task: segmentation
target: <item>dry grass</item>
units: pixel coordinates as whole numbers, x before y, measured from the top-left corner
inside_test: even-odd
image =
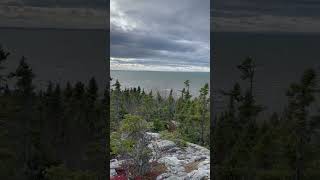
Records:
[[[152,163],[152,166],[150,172],[148,172],[145,176],[144,175],[142,179],[145,180],[152,180],[156,179],[156,177],[163,173],[165,173],[167,171],[167,167],[163,164],[157,163]]]
[[[153,165],[151,170],[152,172],[156,172],[161,174],[167,171],[167,166],[166,168],[165,164],[161,163],[157,163]]]
[[[197,170],[198,168],[198,164],[202,161],[196,161],[189,163],[184,166],[186,172],[189,173],[194,170]]]

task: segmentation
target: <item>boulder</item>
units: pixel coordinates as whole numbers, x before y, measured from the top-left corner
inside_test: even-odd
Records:
[[[121,164],[120,165],[121,162],[116,159],[111,159],[110,162],[110,169],[114,169],[119,168]]]
[[[197,169],[199,170],[195,170],[187,174],[187,177],[193,180],[202,180],[206,178],[210,179],[210,171],[208,170],[201,170]]]
[[[146,135],[148,138],[148,139],[153,140],[161,139],[160,138],[160,134],[158,133],[147,132]]]
[[[148,146],[152,152],[157,158],[150,159],[150,162],[155,162],[163,164],[166,166],[166,170],[155,179],[158,180],[197,180],[210,179],[210,152],[207,148],[191,143],[187,143],[186,148],[181,148],[172,141],[163,139],[162,140],[160,134],[156,133],[146,133],[147,138],[150,142]],[[110,168],[112,167],[114,169],[120,167],[124,160],[120,161],[116,160],[110,160]],[[193,162],[197,162],[197,166],[193,168],[191,172],[190,171],[186,172],[186,165]],[[115,173],[111,168],[109,173]]]
[[[198,169],[205,170],[210,170],[210,161],[208,160],[207,160],[200,162],[198,165]]]
[[[117,174],[115,170],[116,169],[110,169],[110,176],[117,176]]]
[[[175,147],[176,147],[176,145],[173,141],[165,140],[159,140],[155,142],[156,147],[160,150],[163,151],[171,149]]]

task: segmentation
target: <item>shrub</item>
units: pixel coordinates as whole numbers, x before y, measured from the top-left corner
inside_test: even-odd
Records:
[[[145,133],[150,128],[147,122],[139,116],[135,115],[129,115],[131,114],[125,116],[124,120],[121,123],[119,132],[112,133],[111,138],[111,149],[112,149],[111,153],[118,154],[131,160],[132,162],[131,168],[127,168],[133,176],[144,175],[149,169],[149,160],[151,156],[151,151],[148,147],[148,142],[146,138]]]
[[[155,119],[153,122],[153,130],[157,132],[158,132],[162,131],[166,129],[166,123],[162,121],[159,119]]]
[[[187,146],[187,142],[182,139],[181,134],[177,131],[171,132],[165,131],[161,131],[163,132],[160,132],[161,137],[164,139],[170,140],[176,143],[178,145],[176,146],[182,147],[182,148]]]

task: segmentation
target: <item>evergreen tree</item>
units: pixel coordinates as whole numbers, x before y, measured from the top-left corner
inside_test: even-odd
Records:
[[[10,77],[14,77],[16,80],[16,91],[19,98],[19,103],[21,108],[18,117],[21,122],[22,143],[22,159],[24,167],[24,173],[28,178],[32,179],[38,176],[40,172],[40,166],[37,162],[37,155],[38,147],[36,144],[40,143],[38,141],[39,136],[38,131],[33,127],[38,123],[34,121],[32,114],[33,114],[34,96],[33,91],[34,87],[32,82],[34,77],[33,71],[26,62],[26,58],[23,56],[15,72],[11,73]]]
[[[23,96],[26,97],[30,96],[32,94],[34,87],[32,83],[34,76],[32,69],[29,66],[26,62],[26,58],[23,56],[20,62],[18,67],[14,73],[11,73],[10,77],[15,77],[17,80],[16,85],[18,93]]]
[[[287,93],[288,98],[289,102],[289,112],[290,114],[288,118],[293,122],[293,130],[295,138],[294,147],[295,145],[295,179],[299,180],[303,179],[304,175],[306,152],[306,150],[312,134],[311,133],[313,132],[310,126],[308,119],[308,108],[311,104],[311,103],[315,101],[314,89],[316,88],[316,74],[314,70],[310,69],[305,71],[299,84],[292,84],[290,88]]]
[[[208,96],[209,87],[207,83],[200,89],[200,94],[199,98],[200,102],[200,108],[201,120],[200,125],[201,123],[201,136],[200,141],[203,145],[205,141],[204,137],[206,120],[208,118],[206,117],[208,114],[208,106],[209,100],[207,96]]]
[[[2,62],[3,64],[7,59],[10,54],[10,53],[4,50],[0,44],[0,70],[3,70],[5,67],[2,66]],[[0,93],[2,89],[6,87],[5,83],[6,81],[6,77],[5,79],[4,75],[0,74]]]

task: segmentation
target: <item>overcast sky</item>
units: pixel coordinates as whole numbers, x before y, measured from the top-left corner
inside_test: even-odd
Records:
[[[210,43],[210,0],[160,0],[111,0],[110,5],[111,42],[110,46],[111,57],[110,62],[112,70],[139,70],[162,71],[209,71]]]
[[[106,29],[107,25],[106,21],[107,17],[108,19],[106,10],[107,8],[107,0],[0,0],[0,27],[7,27],[40,28],[61,28],[84,29]]]
[[[212,22],[214,26],[213,30],[216,31],[251,32],[281,32],[318,33],[320,32],[320,0],[213,0],[213,15]]]

